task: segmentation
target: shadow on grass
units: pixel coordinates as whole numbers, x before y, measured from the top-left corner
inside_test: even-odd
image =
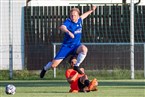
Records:
[[[27,80],[28,81],[24,80],[20,80],[22,81],[16,80],[17,81],[13,80],[12,80],[10,81],[0,81],[0,87],[3,86],[4,86],[8,84],[13,84],[18,87],[43,87],[52,86],[50,87],[54,86],[57,87],[69,85],[66,81],[58,81],[56,80],[57,81],[51,80],[53,81],[48,80],[50,81],[42,80],[33,80],[35,81],[29,80],[31,81]]]
[[[29,80],[31,81],[27,80],[20,80],[22,81],[16,80],[13,80],[9,81],[0,81],[0,87],[6,86],[8,84],[13,84],[18,87],[51,87],[55,86],[53,87],[68,86],[69,88],[69,83],[68,85],[67,81],[63,80]],[[116,81],[118,82],[113,81],[109,81],[105,82],[101,81],[100,83],[99,81],[99,86],[139,86],[137,87],[142,86],[144,87],[145,86],[145,82],[138,82],[132,81],[134,82],[128,81],[124,82],[126,81],[121,82],[123,81]]]
[[[120,82],[122,81],[118,82],[119,81],[115,82],[101,82],[100,81],[99,86],[145,86],[145,82],[127,82],[129,81],[125,82]]]

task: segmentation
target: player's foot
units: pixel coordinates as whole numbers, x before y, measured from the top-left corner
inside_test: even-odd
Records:
[[[80,69],[78,66],[74,66],[74,70],[78,72],[80,74],[84,74]]]
[[[91,91],[98,91],[98,90],[97,86],[94,86]]]
[[[94,91],[98,89],[94,87],[96,87],[97,80],[94,78],[90,83],[88,87],[90,91]]]
[[[40,78],[43,78],[46,72],[47,71],[43,69],[45,68],[43,68],[40,74]]]

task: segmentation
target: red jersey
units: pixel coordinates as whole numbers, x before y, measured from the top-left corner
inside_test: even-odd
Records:
[[[78,74],[78,76],[76,78],[70,85],[71,90],[79,90],[78,83],[78,79],[84,75]],[[73,76],[78,72],[72,69],[67,69],[65,74],[66,78],[69,78]]]

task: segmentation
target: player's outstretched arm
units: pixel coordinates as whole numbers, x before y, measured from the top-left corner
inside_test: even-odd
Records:
[[[80,16],[82,19],[83,20],[84,19],[90,14],[95,11],[97,7],[96,6],[92,6],[92,9],[84,13]]]
[[[59,28],[60,30],[68,34],[68,36],[69,34],[71,38],[74,38],[74,35],[69,31],[65,25],[61,25]]]
[[[71,83],[76,80],[77,76],[78,76],[78,72],[76,72],[75,75],[72,76],[68,78],[67,79],[68,82]]]

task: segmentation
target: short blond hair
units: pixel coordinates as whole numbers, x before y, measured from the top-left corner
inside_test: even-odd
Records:
[[[70,10],[70,14],[74,11],[76,11],[80,16],[80,10],[77,8],[73,8]]]

